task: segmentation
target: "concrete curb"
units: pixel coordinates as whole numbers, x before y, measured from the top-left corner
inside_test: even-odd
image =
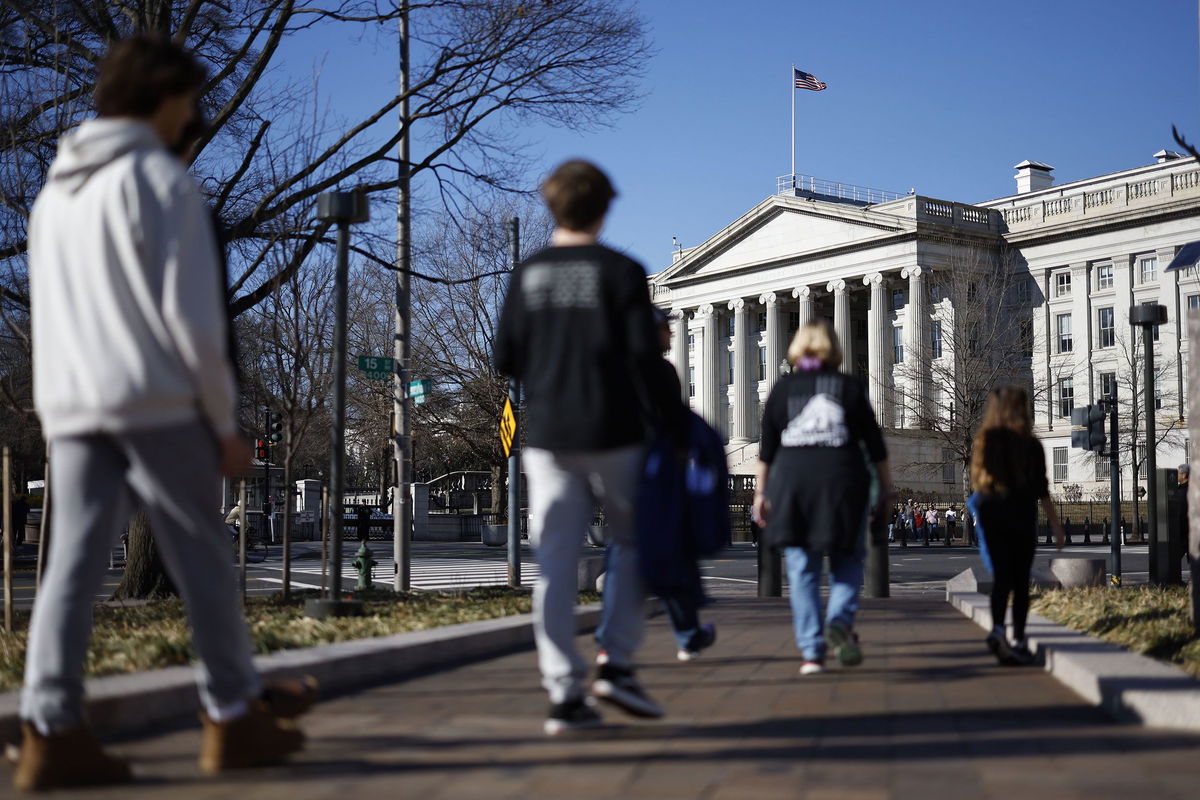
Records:
[[[431,670],[453,666],[534,645],[531,613],[381,637],[355,640],[302,649],[283,651],[253,659],[264,680],[311,674],[319,680],[323,694],[334,694],[369,684],[395,680]],[[127,733],[195,715],[200,709],[194,668],[180,666],[144,672],[101,677],[86,680],[89,720],[102,735]],[[0,741],[16,741],[19,736],[19,691],[0,693]],[[580,632],[596,628],[600,618],[599,603],[579,607],[575,614]]]
[[[1182,670],[1067,628],[1043,617],[1030,614],[1026,631],[1031,650],[1043,657],[1046,671],[1061,683],[1089,702],[1102,708],[1117,719],[1139,723],[1148,727],[1200,731],[1200,683]],[[947,582],[947,601],[986,631],[991,629],[990,598],[977,592],[961,590]]]

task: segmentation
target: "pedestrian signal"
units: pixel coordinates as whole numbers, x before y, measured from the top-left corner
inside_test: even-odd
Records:
[[[1071,412],[1072,429],[1071,440],[1072,447],[1080,448],[1089,451],[1102,452],[1106,444],[1106,436],[1104,425],[1106,415],[1101,405],[1089,405],[1081,408],[1073,408]]]
[[[255,439],[255,454],[257,459],[266,460],[268,455],[267,444],[266,440],[262,439]]]
[[[269,423],[268,438],[272,444],[281,442],[283,438],[283,427],[282,414],[278,412],[270,412],[269,417]]]

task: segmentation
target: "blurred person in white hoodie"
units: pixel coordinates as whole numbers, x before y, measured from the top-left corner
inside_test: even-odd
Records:
[[[207,71],[191,54],[165,37],[141,34],[115,44],[100,65],[95,94],[98,115],[63,137],[29,221],[29,266],[32,314],[35,403],[49,447],[55,503],[47,571],[32,616],[21,705],[22,745],[13,784],[23,791],[129,781],[129,764],[104,752],[88,729],[83,711],[83,668],[91,627],[91,607],[105,573],[108,552],[137,501],[148,512],[161,554],[187,606],[196,649],[204,734],[199,764],[206,773],[280,763],[304,744],[294,721],[315,699],[315,685],[296,683],[263,690],[251,660],[251,642],[236,593],[225,530],[213,504],[220,478],[249,464],[249,446],[236,427],[236,383],[228,354],[222,271],[210,214],[197,186],[176,155],[195,112]]]

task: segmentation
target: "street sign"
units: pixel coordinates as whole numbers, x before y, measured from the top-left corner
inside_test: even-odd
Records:
[[[431,391],[432,381],[428,379],[422,379],[411,381],[408,386],[408,395],[413,401],[414,405],[420,405],[426,402],[427,396]]]
[[[394,374],[394,359],[389,357],[364,356],[360,355],[358,359],[358,368],[367,380],[391,380]]]
[[[505,457],[509,456],[516,431],[516,420],[513,411],[510,399],[506,398],[499,424],[499,428],[500,438]]]

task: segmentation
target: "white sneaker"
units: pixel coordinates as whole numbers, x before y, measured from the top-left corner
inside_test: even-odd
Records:
[[[800,668],[799,673],[801,675],[811,675],[823,673],[825,669],[822,661],[805,661]]]

